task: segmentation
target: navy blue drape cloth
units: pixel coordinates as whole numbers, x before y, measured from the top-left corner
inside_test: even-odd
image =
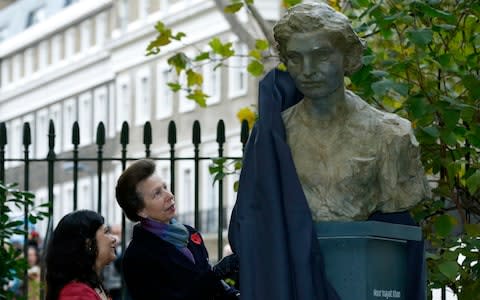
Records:
[[[240,287],[242,300],[339,300],[338,296],[326,279],[324,272],[324,266],[318,245],[310,211],[298,177],[286,138],[281,112],[287,108],[299,102],[304,97],[296,88],[293,80],[288,73],[273,69],[259,84],[259,119],[252,130],[245,152],[237,200],[232,214],[229,231],[229,240],[233,250],[240,257]],[[412,263],[416,263],[415,271],[422,270],[423,266],[418,266],[419,261],[414,254]],[[389,216],[379,214],[384,221],[389,221]],[[425,299],[414,296],[406,299]],[[416,293],[418,289],[408,289]]]

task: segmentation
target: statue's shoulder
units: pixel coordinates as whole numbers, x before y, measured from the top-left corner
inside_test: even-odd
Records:
[[[412,127],[410,121],[397,115],[397,114],[386,112],[378,109],[369,104],[353,92],[347,90],[347,96],[353,104],[357,113],[357,118],[360,119],[366,120],[375,132],[384,136],[396,136],[401,137],[410,135],[412,131]]]

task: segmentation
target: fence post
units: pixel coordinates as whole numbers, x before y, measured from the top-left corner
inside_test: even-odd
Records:
[[[5,177],[5,147],[7,143],[7,140],[6,127],[4,122],[1,122],[0,125],[0,183],[5,184],[6,186]],[[0,247],[4,247],[4,240],[0,238]],[[0,203],[0,216],[2,213],[3,203]],[[3,196],[5,195],[0,195],[0,201],[3,201],[4,197]]]
[[[4,122],[1,122],[0,125],[0,182],[4,182],[2,183],[5,184],[5,147],[7,144],[7,139],[6,126]]]
[[[74,147],[73,152],[73,205],[74,211],[77,210],[78,200],[78,167],[79,163],[78,158],[78,153],[79,155],[78,149],[80,142],[80,133],[79,126],[77,121],[75,121],[72,128],[72,143]]]
[[[25,122],[23,128],[23,135],[24,157],[24,185],[23,189],[28,192],[29,188],[29,164],[30,160],[29,155],[29,147],[31,144],[31,132],[29,122]],[[28,223],[29,203],[28,199],[23,199],[25,200],[24,205],[24,241],[23,248],[24,258],[28,257],[28,235],[29,225]],[[24,294],[28,299],[28,273],[26,268],[23,275],[24,277],[23,290]]]
[[[126,169],[127,153],[127,146],[129,143],[129,125],[125,120],[122,125],[120,137],[121,149],[121,155],[122,171]],[[125,234],[126,224],[125,214],[122,212],[121,225],[122,230],[121,235],[122,235],[121,239],[121,243],[122,255],[125,251],[126,244],[125,240],[126,238]],[[125,282],[122,275],[121,298],[123,300],[125,300],[127,297]]]
[[[148,121],[147,121],[144,126],[143,138],[143,142],[145,146],[145,152],[146,158],[149,158],[151,155],[150,146],[151,148],[152,140],[152,130],[151,123]]]
[[[169,122],[168,129],[168,142],[170,146],[170,190],[175,196],[175,145],[177,141],[176,126],[174,121],[173,120]]]
[[[218,182],[219,201],[218,208],[218,237],[217,241],[218,251],[218,260],[222,259],[223,253],[223,196],[223,179],[220,179]],[[217,127],[217,136],[216,140],[218,144],[218,154],[219,158],[223,158],[223,145],[225,142],[225,126],[223,120],[219,120]]]
[[[105,143],[105,127],[103,122],[100,122],[97,128],[96,139],[96,143],[98,147],[97,154],[97,165],[98,193],[97,212],[102,215],[102,184],[103,162],[103,147]]]
[[[194,148],[194,170],[195,174],[194,179],[194,225],[197,230],[201,231],[199,208],[199,145],[201,142],[201,130],[199,121],[195,120],[193,124],[192,141]]]
[[[249,134],[249,126],[248,121],[244,120],[241,123],[241,128],[240,139],[242,146],[242,153],[243,155],[245,151],[245,147],[248,140]]]

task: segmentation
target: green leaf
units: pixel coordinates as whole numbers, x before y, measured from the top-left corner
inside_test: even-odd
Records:
[[[465,231],[469,236],[474,237],[476,238],[480,236],[480,224],[476,223],[478,224],[466,224],[464,225]]]
[[[224,12],[227,13],[232,14],[237,12],[243,7],[243,3],[241,2],[237,2],[239,3],[233,3],[229,5],[228,5],[224,8]]]
[[[256,50],[257,49],[252,49],[248,54],[249,56],[258,60],[261,60],[261,55],[260,51]]]
[[[450,280],[452,281],[456,279],[459,270],[459,266],[457,262],[455,261],[445,261],[447,262],[440,263],[438,266],[440,272],[444,275]]]
[[[432,137],[437,138],[440,136],[440,132],[438,131],[437,127],[433,126],[428,126],[430,127],[423,127],[422,130],[423,131],[427,134]]]
[[[397,83],[389,79],[382,79],[382,80],[375,82],[371,85],[372,90],[379,96],[383,96],[387,94],[390,91],[395,91],[399,94],[403,96],[405,96],[408,92],[408,85],[401,83]]]
[[[447,127],[453,129],[457,124],[460,118],[460,111],[457,110],[447,109],[444,111],[443,118]]]
[[[432,30],[428,28],[424,28],[422,29],[415,30],[413,29],[408,31],[407,34],[408,39],[412,42],[418,46],[424,47],[432,41],[433,35]]]
[[[284,7],[288,8],[297,4],[301,3],[303,1],[301,0],[283,0],[283,3]]]
[[[196,72],[191,69],[188,69],[186,73],[187,75],[187,86],[190,87],[194,85],[202,85],[203,81],[203,77],[200,73]]]
[[[171,82],[167,83],[167,84],[173,92],[177,92],[182,88],[180,84],[177,82]]]
[[[277,69],[281,71],[287,71],[287,67],[284,65],[286,64],[280,63],[277,65]]]
[[[206,107],[206,100],[208,97],[203,91],[199,89],[195,89],[193,92],[187,95],[187,98],[195,101],[198,105],[202,107]]]
[[[468,90],[471,96],[475,99],[476,99],[480,98],[480,79],[475,77],[471,74],[464,77],[463,76],[462,82]]]
[[[452,231],[457,223],[456,219],[449,215],[441,215],[437,217],[436,216],[434,223],[434,227],[436,231],[437,234],[441,237],[445,237],[449,235]]]
[[[253,60],[248,64],[247,69],[247,71],[254,76],[256,76],[257,77],[262,75],[264,70],[264,65],[257,60]]]
[[[480,170],[476,170],[474,174],[467,178],[466,183],[468,189],[471,194],[474,194],[479,190],[480,186]]]
[[[450,23],[456,23],[456,16],[448,12],[433,8],[432,6],[425,4],[422,3],[418,1],[416,4],[419,5],[422,12],[431,17],[436,17],[444,20]]]
[[[238,180],[234,182],[233,187],[234,191],[237,192],[238,192],[239,182]]]
[[[203,52],[201,53],[194,58],[194,62],[195,60],[196,62],[210,59],[210,53],[208,52]]]
[[[455,146],[457,143],[457,138],[453,131],[446,128],[440,130],[440,137],[443,142],[450,146]]]
[[[186,34],[182,32],[177,33],[176,35],[172,36],[172,39],[174,39],[178,41],[180,41],[184,36],[185,38]]]
[[[178,76],[182,70],[184,70],[189,62],[189,58],[182,52],[179,52],[168,59],[167,62],[170,65],[174,67],[177,73]]]
[[[171,43],[171,39],[179,40],[186,35],[182,32],[178,33],[174,36],[172,34],[171,29],[166,27],[162,22],[157,22],[157,23],[154,27],[158,33],[157,37],[152,41],[151,41],[147,47],[146,52],[147,50],[147,55],[152,55],[157,54],[160,52],[160,48]]]
[[[217,38],[213,38],[209,43],[209,45],[212,49],[214,53],[218,54],[225,58],[227,58],[235,54],[235,52],[232,47],[233,44],[230,42],[228,42],[224,44]]]
[[[255,48],[259,50],[260,51],[264,51],[268,49],[269,48],[269,44],[267,40],[263,39],[257,39],[255,43]]]

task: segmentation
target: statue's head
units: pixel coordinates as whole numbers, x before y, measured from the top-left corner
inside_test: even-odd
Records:
[[[353,30],[349,21],[346,16],[336,11],[326,4],[320,3],[307,3],[296,5],[290,8],[280,20],[275,25],[273,29],[275,38],[281,61],[288,66],[287,45],[293,34],[300,33],[322,32],[326,35],[332,45],[342,53],[343,57],[343,67],[345,75],[350,75],[359,69],[362,64],[362,55],[365,48],[361,40]]]

